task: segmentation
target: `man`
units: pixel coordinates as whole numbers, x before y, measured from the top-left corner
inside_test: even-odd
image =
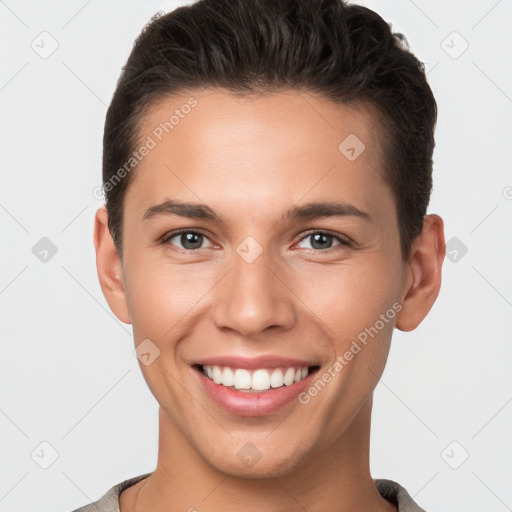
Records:
[[[159,406],[159,450],[156,470],[116,484],[98,501],[78,510],[135,512],[188,511],[422,511],[398,482],[372,479],[369,468],[369,441],[373,391],[384,369],[394,327],[409,332],[422,322],[438,295],[445,248],[441,217],[426,212],[430,194],[436,105],[421,65],[374,11],[337,0],[202,0],[155,18],[140,34],[121,76],[105,121],[103,180],[107,203],[96,214],[94,239],[100,283],[109,306],[121,321],[132,324],[142,373]]]

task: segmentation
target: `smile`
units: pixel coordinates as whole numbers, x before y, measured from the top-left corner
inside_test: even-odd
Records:
[[[192,367],[201,387],[211,401],[225,411],[236,416],[254,417],[270,415],[277,412],[283,408],[297,402],[298,395],[311,384],[314,374],[320,369],[318,365],[307,366],[291,360],[287,361],[282,360],[278,363],[275,359],[270,361],[263,358],[249,362],[238,362],[243,368],[239,367],[236,360],[227,361],[225,357],[223,361],[195,364]]]
[[[250,370],[243,368],[222,367],[215,365],[205,365],[200,367],[203,374],[217,384],[243,392],[248,392],[265,391],[285,386],[289,386],[306,378],[309,373],[309,367],[286,367],[269,369],[265,368]]]

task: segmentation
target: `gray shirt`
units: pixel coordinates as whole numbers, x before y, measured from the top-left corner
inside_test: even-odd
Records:
[[[416,504],[404,488],[394,481],[382,479],[375,479],[374,482],[381,496],[392,503],[397,506],[399,512],[427,512]],[[150,475],[152,473],[148,473],[128,479],[115,485],[97,501],[73,511],[74,512],[120,512],[119,505],[119,497],[122,491]]]

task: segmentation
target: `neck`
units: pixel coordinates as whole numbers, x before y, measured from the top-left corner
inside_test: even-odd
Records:
[[[369,471],[369,444],[372,401],[371,396],[360,410],[347,429],[332,443],[321,448],[309,457],[305,456],[300,466],[283,475],[276,477],[269,474],[268,478],[244,478],[223,473],[214,468],[195,451],[161,407],[160,414],[159,450],[157,467],[154,472],[137,487],[137,504],[135,508],[126,505],[121,512],[145,512],[149,510],[154,512],[195,511],[206,510],[213,512],[239,508],[249,512],[293,512],[335,510],[339,512],[360,512],[370,510],[386,512],[396,512],[396,508],[381,497],[374,485]]]

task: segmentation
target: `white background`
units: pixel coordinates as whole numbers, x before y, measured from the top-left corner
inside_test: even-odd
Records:
[[[114,483],[155,469],[157,450],[157,404],[147,388],[135,358],[130,326],[118,322],[107,307],[97,280],[92,239],[93,215],[101,203],[92,193],[101,183],[101,154],[104,117],[120,71],[141,28],[157,10],[171,11],[179,3],[170,1],[8,1],[0,2],[0,77],[1,159],[0,218],[3,244],[0,283],[2,350],[0,361],[0,511],[69,511],[101,497]],[[428,512],[453,510],[499,512],[512,509],[512,270],[512,177],[510,152],[512,144],[512,0],[447,1],[377,0],[364,2],[407,36],[411,49],[424,61],[439,108],[434,178],[435,187],[429,211],[444,217],[449,251],[457,250],[458,261],[445,260],[443,287],[436,305],[421,326],[411,333],[395,332],[388,364],[375,393],[371,461],[373,477],[396,479]],[[51,56],[43,60],[30,46],[46,30],[60,45]],[[58,252],[44,264],[31,251],[42,237],[50,238]],[[58,451],[58,459],[44,470],[30,456],[34,450],[52,456],[44,441]],[[461,257],[460,243],[469,250]]]

